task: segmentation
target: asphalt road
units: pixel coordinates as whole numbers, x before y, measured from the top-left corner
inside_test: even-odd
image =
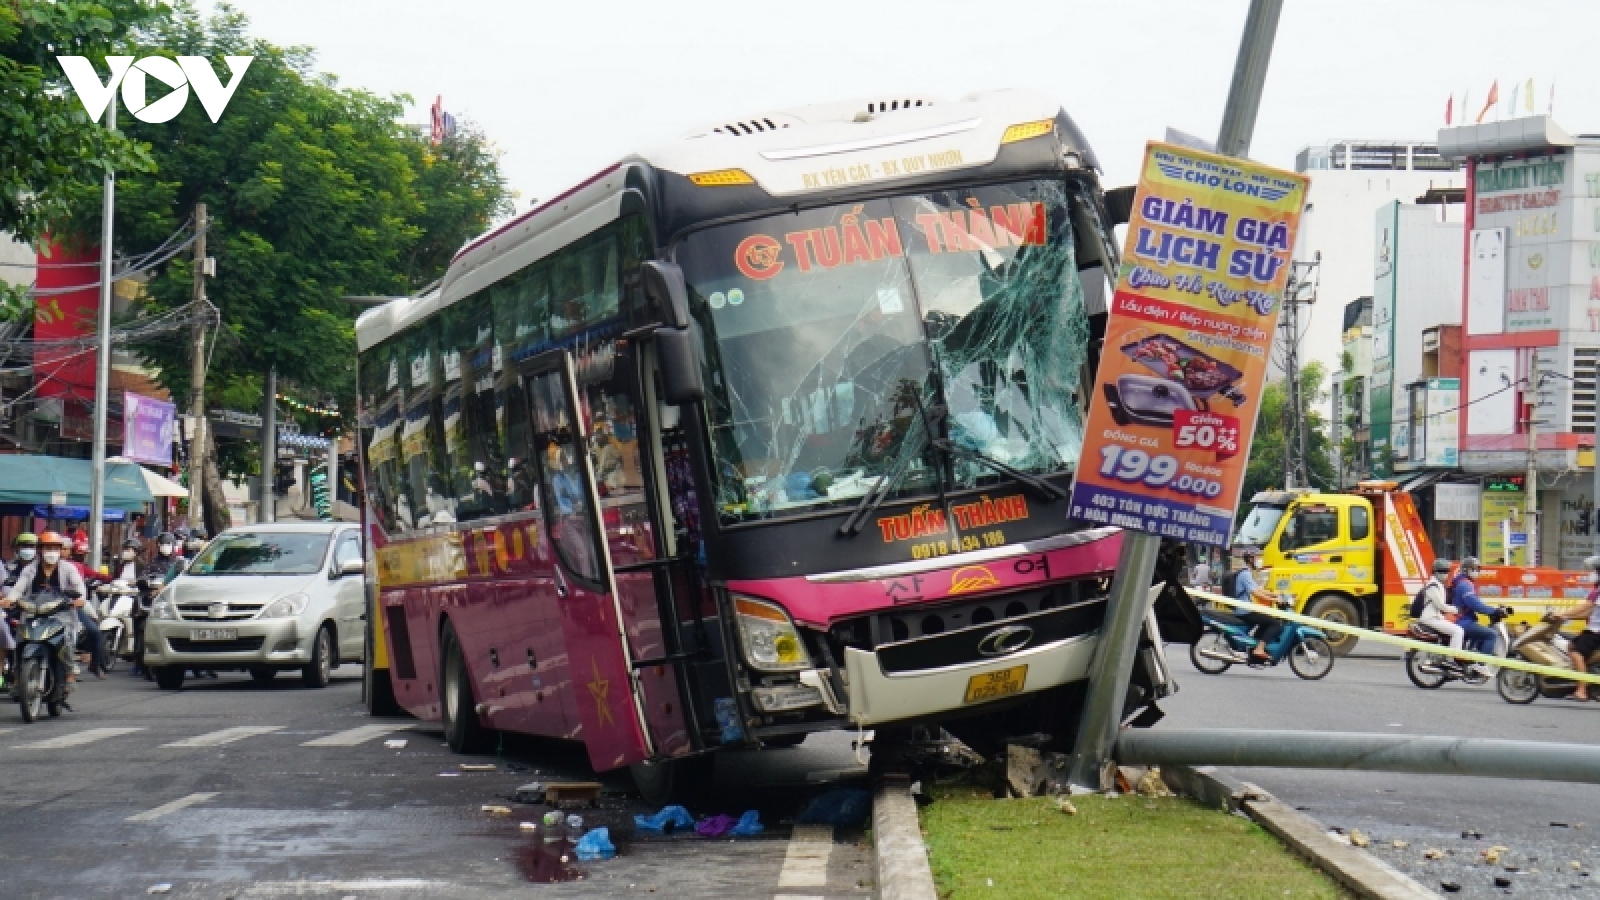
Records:
[[[858,835],[786,825],[803,801],[856,769],[846,734],[794,748],[733,757],[719,769],[719,799],[694,815],[760,810],[768,831],[759,838],[708,840],[689,835],[636,839],[630,817],[641,811],[627,775],[606,777],[601,809],[579,811],[589,826],[608,825],[620,854],[611,861],[561,864],[562,845],[546,845],[520,832],[518,823],[537,820],[546,809],[509,802],[517,787],[525,782],[591,778],[582,752],[568,745],[527,740],[507,741],[497,755],[469,759],[451,754],[435,726],[409,720],[373,721],[362,710],[354,667],[345,667],[326,690],[304,690],[291,675],[263,687],[236,673],[189,684],[171,694],[124,673],[80,686],[72,714],[24,726],[13,703],[0,703],[0,897],[17,898],[135,897],[170,884],[160,895],[185,898],[350,897],[549,897],[860,898],[872,895],[870,853]],[[512,807],[508,818],[485,814],[485,803]],[[492,771],[462,771],[461,763],[493,763]]]
[[[1461,885],[1456,897],[1600,897],[1600,786],[1481,778],[1336,771],[1227,769],[1234,777],[1257,784],[1332,828],[1359,829],[1371,838],[1372,852],[1437,892],[1444,881]],[[1168,652],[1181,692],[1161,704],[1169,715],[1158,727],[1234,727],[1458,736],[1594,744],[1600,754],[1600,703],[1581,704],[1541,699],[1523,707],[1502,702],[1492,684],[1474,688],[1455,683],[1427,692],[1410,685],[1398,657],[1358,647],[1358,655],[1340,659],[1325,681],[1305,683],[1284,667],[1265,670],[1232,669],[1221,676],[1204,676],[1190,665],[1186,646],[1173,646]],[[1509,847],[1497,867],[1482,861],[1481,851],[1496,845]],[[1439,861],[1424,858],[1430,847],[1446,854]],[[1495,878],[1507,879],[1509,888],[1495,886]]]

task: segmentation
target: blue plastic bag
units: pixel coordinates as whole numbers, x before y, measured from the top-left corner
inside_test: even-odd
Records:
[[[759,812],[755,810],[747,810],[740,818],[738,822],[731,828],[729,833],[736,836],[750,836],[762,833],[765,827],[759,820]]]
[[[583,835],[577,842],[575,850],[577,858],[581,861],[589,861],[611,859],[616,855],[616,849],[609,839],[609,829],[605,827],[598,827]]]
[[[860,826],[870,813],[872,796],[868,790],[841,788],[834,788],[814,798],[796,818],[797,824],[818,824],[848,827]]]
[[[691,827],[696,823],[684,807],[674,805],[665,807],[657,813],[650,816],[635,815],[634,819],[637,830],[652,833],[669,833],[674,830]]]

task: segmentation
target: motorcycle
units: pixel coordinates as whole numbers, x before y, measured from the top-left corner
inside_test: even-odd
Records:
[[[124,581],[111,581],[94,588],[98,598],[98,613],[104,649],[105,668],[107,672],[113,671],[120,660],[134,661],[135,638],[134,634],[133,617],[142,592],[136,586]]]
[[[31,597],[18,600],[15,604],[22,616],[13,653],[13,697],[19,704],[23,721],[30,724],[40,717],[41,710],[56,718],[65,709],[71,709],[66,700],[70,690],[67,679],[68,667],[60,652],[66,637],[66,626],[56,615],[71,609],[76,598],[52,592],[42,592]]]
[[[1405,652],[1405,667],[1408,678],[1417,687],[1430,690],[1438,688],[1451,681],[1459,681],[1472,686],[1484,684],[1500,670],[1498,666],[1471,666],[1445,654],[1410,649]],[[1497,657],[1506,657],[1513,643],[1504,621],[1514,611],[1507,607],[1500,607],[1490,617],[1490,628],[1495,634],[1495,646],[1488,652]],[[1407,637],[1419,641],[1448,647],[1449,637],[1422,622],[1412,622],[1407,631]]]
[[[1236,664],[1251,665],[1250,655],[1257,641],[1251,624],[1228,613],[1210,609],[1200,609],[1204,631],[1190,648],[1191,662],[1198,671],[1210,675],[1220,675]],[[1285,620],[1278,639],[1265,648],[1268,654],[1267,665],[1275,666],[1287,658],[1291,671],[1304,680],[1318,680],[1330,673],[1334,663],[1334,655],[1324,633],[1316,628]]]
[[[1569,639],[1559,631],[1563,621],[1552,616],[1547,616],[1538,624],[1530,627],[1515,636],[1511,645],[1511,656],[1536,664],[1571,671],[1573,667],[1568,653]],[[1502,668],[1496,678],[1497,691],[1506,702],[1520,705],[1530,703],[1540,695],[1554,700],[1565,697],[1575,690],[1577,682],[1511,669]],[[1600,676],[1600,647],[1586,659],[1588,674]]]

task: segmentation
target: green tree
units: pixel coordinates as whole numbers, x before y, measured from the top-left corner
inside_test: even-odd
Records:
[[[1243,506],[1258,491],[1283,487],[1285,480],[1285,454],[1286,436],[1285,409],[1288,403],[1288,391],[1284,382],[1280,380],[1265,385],[1262,392],[1255,434],[1246,471],[1242,496]],[[1308,429],[1308,465],[1312,485],[1319,489],[1334,489],[1335,475],[1327,423],[1316,407],[1327,399],[1325,387],[1326,373],[1321,363],[1313,361],[1303,367],[1300,374],[1301,393],[1305,408],[1300,411]]]
[[[159,18],[165,9],[146,0],[10,0],[0,4],[0,228],[24,240],[38,239],[46,225],[68,213],[73,192],[66,189],[78,183],[99,180],[109,166],[121,172],[148,170],[152,160],[136,140],[110,133],[88,118],[55,57],[59,55],[87,56],[104,71],[104,56],[125,39],[131,29]]]
[[[348,425],[354,415],[354,318],[362,309],[339,299],[346,295],[403,294],[440,276],[456,247],[510,207],[497,161],[480,134],[468,128],[437,149],[399,121],[405,98],[385,98],[339,86],[332,76],[315,74],[308,49],[281,48],[248,35],[246,17],[225,5],[209,18],[185,4],[136,33],[135,55],[203,55],[226,80],[226,54],[255,57],[222,117],[213,124],[196,102],[167,124],[131,123],[128,134],[150,146],[154,171],[118,181],[117,240],[124,253],[152,248],[185,224],[198,201],[209,206],[208,253],[217,259],[217,274],[208,284],[208,298],[221,312],[222,329],[211,358],[206,392],[221,403],[259,409],[263,373],[275,366],[282,391],[321,403],[336,401]],[[189,343],[184,335],[171,335],[138,348],[174,397],[190,395]],[[152,313],[190,304],[193,266],[187,257],[171,260],[146,286]],[[81,234],[98,229],[98,189],[84,184],[78,190],[74,228]],[[223,458],[223,471],[236,476],[254,472],[255,460],[238,452]],[[309,416],[303,424],[322,430],[335,423]]]

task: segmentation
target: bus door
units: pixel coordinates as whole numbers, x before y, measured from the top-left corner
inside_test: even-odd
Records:
[[[560,623],[583,739],[595,770],[604,771],[648,759],[654,752],[645,721],[610,556],[600,516],[599,494],[587,446],[590,435],[584,406],[580,403],[573,355],[565,350],[540,355],[524,367],[521,375],[528,403],[533,455],[538,461],[540,498],[554,551],[556,588]]]

